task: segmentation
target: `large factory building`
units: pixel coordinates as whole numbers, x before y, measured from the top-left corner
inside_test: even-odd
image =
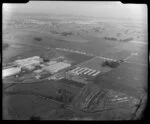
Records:
[[[33,56],[35,57],[25,58],[27,59],[16,60],[15,63],[21,66],[31,65],[34,64],[38,64],[43,60],[38,56]]]
[[[48,71],[52,74],[53,74],[61,70],[71,66],[71,64],[63,62],[59,62],[53,61],[54,62],[50,62],[48,66],[44,67],[44,70]]]
[[[29,70],[33,70],[35,67],[35,65],[40,65],[40,64],[42,60],[39,56],[35,56],[33,57],[27,58],[19,60],[16,60],[14,63],[14,65],[17,65],[19,67],[14,67],[8,68],[3,70],[3,78],[17,74],[20,72],[21,72],[21,68],[25,68]]]
[[[41,65],[39,64],[43,61],[42,60],[39,56],[35,56],[33,57],[32,57],[20,60],[16,60],[15,63],[19,66],[23,68],[28,68],[26,69],[33,70],[34,69],[36,65]]]
[[[4,69],[2,73],[2,77],[4,78],[10,76],[17,74],[21,71],[21,68],[17,67],[11,67],[13,68]]]

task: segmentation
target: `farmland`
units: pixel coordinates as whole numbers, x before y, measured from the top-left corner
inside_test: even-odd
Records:
[[[84,55],[73,53],[71,53],[65,56],[70,60],[74,62],[74,64],[77,64],[88,60],[92,58],[92,57]]]
[[[146,67],[140,66],[137,64],[122,63],[118,68],[108,72],[108,73],[102,75],[96,79],[96,82],[101,86],[102,84],[102,87],[110,87],[111,89],[115,88],[115,90],[119,89],[117,90],[127,91],[127,92],[132,94],[137,97],[142,97],[145,92],[143,88],[143,87],[147,87],[146,81],[147,83],[146,75],[147,77]],[[123,89],[127,87],[127,89]],[[127,71],[124,71],[125,70]],[[126,87],[123,87],[124,86]]]
[[[46,47],[48,46],[52,48],[58,47],[63,48],[67,48],[75,50],[79,50],[85,52],[93,53],[93,54],[107,57],[112,58],[119,58],[121,59],[127,56],[133,51],[139,47],[135,44],[133,44],[131,48],[131,46],[130,42],[128,43],[129,42],[124,43],[116,41],[106,40],[102,37],[109,35],[107,36],[111,35],[117,31],[120,32],[120,30],[128,30],[128,31],[127,35],[131,35],[130,31],[131,30],[135,30],[139,29],[141,33],[147,32],[143,28],[144,24],[136,24],[135,22],[135,25],[143,25],[140,27],[134,26],[129,23],[122,22],[118,23],[119,22],[114,22],[111,24],[107,22],[100,21],[94,22],[90,22],[91,19],[86,19],[89,24],[83,24],[82,18],[80,23],[76,22],[72,23],[69,23],[69,21],[74,21],[70,19],[72,18],[67,19],[68,21],[65,20],[65,24],[64,25],[64,20],[60,18],[59,22],[56,18],[56,16],[52,16],[51,18],[48,18],[42,21],[44,23],[42,24],[34,23],[30,22],[27,23],[21,24],[14,23],[13,25],[11,23],[9,27],[6,27],[4,31],[8,31],[7,32],[4,37],[4,42],[18,43],[29,44],[37,45]],[[67,36],[61,36],[58,32],[57,34],[51,33],[51,29],[61,33],[63,32],[67,32],[64,30],[69,30],[69,32],[73,32],[72,34],[66,37]],[[22,23],[27,20],[21,20],[24,18],[29,18],[28,16],[23,17],[19,15],[15,15],[12,20],[16,20]],[[40,22],[40,17],[36,16],[38,17],[32,17],[34,21],[35,20],[36,20]],[[39,41],[34,40],[37,36],[41,38],[43,40]],[[99,28],[100,32],[99,33],[95,33],[95,29]],[[31,23],[33,27],[34,28],[29,28],[29,24]],[[82,43],[82,39],[87,41]],[[131,28],[129,29],[123,29],[126,27]],[[75,32],[80,33],[77,36]],[[15,33],[11,31],[15,29]],[[146,42],[146,39],[143,41],[142,42]],[[54,24],[53,21],[57,21]],[[29,31],[32,29],[34,31]],[[4,56],[6,56],[5,54],[4,52]],[[133,28],[129,27],[132,26]],[[75,39],[72,41],[70,40]],[[20,26],[25,26],[23,27]],[[78,20],[78,16],[77,19]]]
[[[8,92],[11,91],[17,92],[22,91],[30,92],[37,93],[35,92],[48,96],[57,96],[57,93],[56,93],[59,88],[65,87],[65,84],[63,87],[63,83],[61,81],[59,82],[52,81],[48,80],[44,80],[44,81],[29,83],[20,83],[16,84],[13,86],[5,90],[6,91]],[[70,87],[72,90],[72,92],[77,93],[74,91],[78,90]]]
[[[3,109],[6,109],[8,111],[9,116],[12,116],[10,117],[9,118],[8,115],[5,115],[6,119],[8,117],[8,118],[15,119],[28,120],[30,116],[37,115],[35,116],[40,116],[44,113],[46,112],[49,113],[55,108],[59,108],[60,106],[60,104],[55,103],[51,102],[47,102],[49,101],[43,98],[37,97],[30,95],[17,95],[13,96],[6,96],[4,100],[4,105]],[[18,98],[20,102],[16,102],[18,101]],[[7,101],[8,100],[10,101]]]

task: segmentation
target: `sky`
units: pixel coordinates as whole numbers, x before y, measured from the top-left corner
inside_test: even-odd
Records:
[[[31,1],[26,4],[3,4],[3,14],[7,13],[11,14],[12,12],[29,13],[51,13],[63,15],[79,15],[88,16],[101,17],[105,17],[124,18],[128,18],[136,20],[147,20],[147,8],[146,4],[122,4],[119,2],[101,2],[95,1],[97,2],[81,1]]]

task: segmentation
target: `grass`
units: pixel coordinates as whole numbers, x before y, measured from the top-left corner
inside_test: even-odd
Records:
[[[98,77],[95,80],[100,87],[106,87],[110,89],[114,89],[114,90],[126,93],[129,95],[139,98],[140,98],[143,93],[143,91],[141,89],[145,86],[146,82],[146,75],[147,75],[146,71],[146,67],[144,67],[134,64],[125,63],[121,63],[121,65],[117,67],[117,68],[110,71],[109,72]]]
[[[44,95],[48,95],[46,96],[51,95],[56,96],[56,92],[58,88],[57,86],[59,85],[55,83],[57,82],[46,80],[43,81],[42,81],[35,83],[37,82],[31,83],[19,83],[13,86],[6,90],[7,91],[15,91],[13,92],[18,91],[30,91],[39,93]]]
[[[52,101],[48,101],[38,97],[26,95],[17,95],[13,96],[6,96],[4,97],[9,97],[7,102],[6,100],[5,102],[5,98],[4,100],[6,108],[5,106],[5,110],[6,109],[10,108],[11,109],[11,113],[10,111],[9,114],[12,118],[13,119],[23,119],[28,120],[30,117],[35,116],[41,116],[45,113],[49,112],[53,109],[58,109],[60,106],[60,104],[58,104]]]
[[[74,64],[77,64],[88,60],[92,58],[92,57],[80,54],[75,53],[71,53],[65,56],[70,60],[74,62]]]
[[[59,82],[67,85],[74,86],[80,88],[84,87],[85,85],[85,84],[74,81],[65,79],[61,79],[63,80],[59,80],[61,81]]]
[[[104,67],[100,64],[102,64],[104,60],[99,58],[94,58],[90,59],[81,63],[80,62],[77,66],[81,67],[85,67],[99,71],[103,72],[107,72],[111,70],[112,69],[108,67]]]

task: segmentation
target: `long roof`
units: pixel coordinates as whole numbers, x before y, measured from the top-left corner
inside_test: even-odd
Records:
[[[18,67],[11,67],[13,68],[4,69],[2,73],[3,74],[3,78],[9,76],[16,74],[19,72],[20,72],[21,69]]]
[[[72,65],[67,63],[62,62],[58,62],[54,64],[53,64],[44,68],[47,70],[48,70],[56,72],[70,66]]]

